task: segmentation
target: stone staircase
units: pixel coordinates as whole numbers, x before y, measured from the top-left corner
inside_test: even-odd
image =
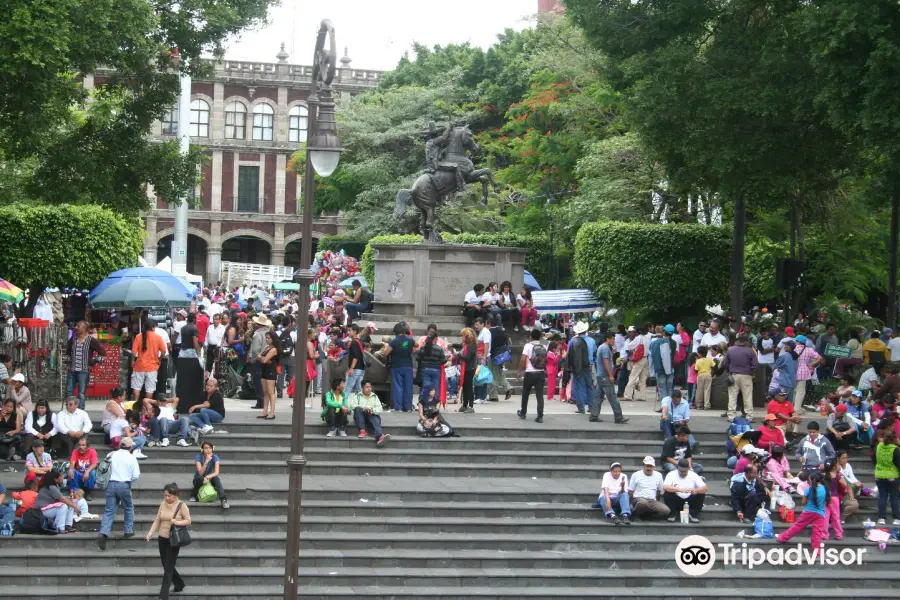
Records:
[[[378,450],[371,439],[327,438],[313,410],[306,431],[307,470],[304,475],[300,581],[300,598],[415,599],[706,598],[742,597],[747,589],[776,598],[884,597],[900,587],[896,572],[900,562],[894,546],[884,553],[861,539],[863,518],[874,515],[875,500],[863,498],[861,514],[845,525],[845,539],[827,543],[836,548],[868,548],[863,567],[716,567],[702,578],[685,576],[675,565],[675,547],[685,535],[702,534],[715,543],[741,543],[735,535],[753,528],[737,524],[728,507],[722,420],[698,416],[692,425],[702,450],[695,460],[704,464],[710,491],[698,526],[640,521],[629,527],[608,525],[601,512],[588,509],[599,491],[599,478],[613,460],[621,461],[629,475],[638,469],[643,455],[658,456],[662,444],[655,417],[633,417],[629,425],[595,424],[573,415],[553,415],[542,425],[503,414],[448,415],[460,438],[422,439],[413,434],[414,416],[394,413],[383,416],[386,430],[393,436],[387,448]],[[252,413],[232,412],[222,432],[209,435],[222,461],[222,477],[232,508],[225,514],[217,504],[191,504],[194,543],[182,551],[178,565],[188,587],[173,599],[281,598],[287,507],[289,424],[256,422]],[[189,486],[195,448],[148,448],[149,459],[141,462],[143,475],[135,488],[137,536],[123,541],[121,510],[105,553],[94,545],[96,533],[0,538],[5,549],[0,587],[7,598],[156,598],[162,573],[155,544],[143,541],[167,482],[176,481],[183,489]],[[852,461],[860,479],[871,483],[873,467],[861,456]],[[22,472],[1,479],[8,488],[17,489]],[[746,540],[750,546],[774,547],[774,540]],[[102,512],[101,493],[91,503],[92,512]],[[808,533],[795,539],[809,545]]]

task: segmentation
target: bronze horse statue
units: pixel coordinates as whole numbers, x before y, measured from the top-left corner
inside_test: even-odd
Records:
[[[466,154],[466,150],[477,151],[478,147],[468,125],[453,127],[444,134],[446,141],[446,151],[434,173],[424,173],[417,178],[410,189],[402,189],[397,194],[394,216],[400,218],[404,216],[410,204],[414,204],[420,211],[420,231],[427,243],[442,243],[441,234],[434,228],[434,219],[437,206],[449,195],[460,191],[457,176],[458,171],[466,183],[480,182],[482,186],[482,203],[487,206],[489,183],[498,191],[498,186],[490,169],[476,169]]]

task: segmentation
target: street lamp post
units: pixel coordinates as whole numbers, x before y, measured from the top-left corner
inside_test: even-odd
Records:
[[[289,474],[288,524],[283,591],[285,600],[297,600],[300,539],[302,479],[303,470],[307,462],[304,453],[305,403],[308,386],[305,367],[308,356],[307,336],[308,322],[300,317],[308,313],[310,285],[314,282],[314,274],[309,268],[312,263],[312,227],[315,187],[314,172],[324,177],[330,176],[338,166],[341,149],[336,131],[335,110],[331,87],[337,58],[334,28],[329,20],[323,20],[319,29],[315,51],[313,75],[308,100],[308,139],[303,192],[304,200],[301,246],[301,268],[295,272],[294,279],[300,286],[298,303],[301,311],[297,316],[297,325],[296,370],[291,439],[291,455],[287,461]],[[326,39],[330,43],[326,50]]]

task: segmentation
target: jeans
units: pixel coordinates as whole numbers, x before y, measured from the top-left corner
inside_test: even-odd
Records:
[[[52,524],[56,531],[64,531],[66,527],[72,527],[74,520],[74,509],[64,504],[59,506],[41,511],[45,527]]]
[[[579,375],[573,373],[572,378],[572,394],[576,402],[578,412],[583,413],[588,405],[591,396],[593,392],[593,386],[592,381],[593,377],[591,371],[587,371]]]
[[[703,468],[701,464],[692,461],[692,470],[698,475],[702,475],[703,471]],[[663,465],[663,472],[666,473],[677,470],[675,465],[666,461]]]
[[[615,516],[616,512],[615,508],[618,506],[620,514],[623,516],[631,516],[631,510],[628,493],[622,493],[615,497],[611,496],[608,504],[604,495],[600,497],[599,503],[607,517]]]
[[[160,432],[162,437],[167,437],[171,434],[177,432],[179,439],[186,439],[188,435],[189,420],[185,417],[181,417],[174,420],[163,418],[158,419],[159,421]]]
[[[422,370],[422,383],[421,387],[423,394],[426,389],[434,389],[437,397],[440,397],[440,385],[441,369],[434,367],[424,367]]]
[[[492,323],[497,326],[500,326],[502,323],[502,310],[497,306],[493,306],[493,305],[486,308],[486,320],[489,324]]]
[[[670,397],[674,391],[674,374],[656,373],[658,395],[661,398]]]
[[[611,381],[604,379],[597,379],[597,387],[592,396],[592,401],[590,407],[590,413],[592,417],[599,417],[603,402],[604,397],[608,400],[613,412],[615,421],[619,421],[624,418],[622,413],[621,406],[617,397],[615,386]]]
[[[212,409],[202,408],[191,414],[189,418],[190,423],[196,427],[201,428],[208,425],[220,423],[225,419],[222,415]]]
[[[211,478],[210,481],[216,491],[219,500],[223,501],[227,500],[224,489],[221,483],[220,478],[216,476]],[[204,483],[203,478],[205,477],[195,472],[193,480],[193,487],[191,497],[196,498],[200,488]]]
[[[413,382],[413,369],[411,366],[391,367],[392,389],[392,402],[395,410],[412,410]]]
[[[77,470],[73,472],[74,477],[69,482],[69,487],[72,491],[79,489],[91,490],[95,487],[96,475],[96,470],[91,471],[86,481],[83,472]]]
[[[345,388],[348,395],[352,393],[361,393],[361,384],[365,374],[364,369],[354,369],[351,375],[347,376]]]
[[[344,305],[348,315],[354,321],[358,319],[361,313],[368,312],[368,307],[361,303],[346,302]]]
[[[878,519],[885,519],[887,507],[888,497],[890,497],[892,517],[894,519],[900,519],[900,490],[898,490],[898,480],[877,479],[875,480],[878,491]]]
[[[317,368],[317,376],[315,380],[314,391],[315,394],[321,394],[322,392],[323,367],[323,363],[317,363],[316,370]]]
[[[459,392],[459,376],[447,377],[447,394],[451,396],[457,396]]]
[[[78,407],[84,411],[85,406],[86,392],[89,383],[90,373],[85,371],[70,371],[67,373],[66,392],[66,397],[71,397],[74,392],[74,388],[77,382],[78,390]]]
[[[619,369],[617,377],[617,396],[623,396],[629,377],[629,372],[627,368],[627,364],[623,364]]]
[[[131,487],[130,483],[115,481],[111,481],[107,484],[105,499],[105,509],[102,517],[100,530],[101,534],[107,537],[109,536],[119,503],[121,503],[124,509],[124,529],[125,533],[133,533],[134,529],[134,510]]]
[[[353,412],[353,419],[360,431],[366,431],[368,426],[371,428],[376,438],[383,436],[383,431],[379,415],[366,413],[362,408],[356,407]]]
[[[14,521],[17,508],[17,504],[13,501],[4,504],[0,504],[0,523],[5,523]]]
[[[159,598],[168,600],[170,591],[170,587],[174,584],[175,588],[179,590],[186,585],[176,568],[176,564],[180,548],[172,547],[168,538],[159,536],[158,540],[158,546],[160,558],[163,566],[164,572],[160,590]]]
[[[489,386],[487,385],[482,385],[474,386],[473,384],[473,388],[474,394],[476,399],[481,400],[486,400]],[[474,374],[473,377],[474,380]]]
[[[347,423],[347,415],[341,410],[331,407],[326,407],[325,417],[326,423],[331,430],[338,428],[343,431],[346,427]]]
[[[276,393],[277,397],[281,397],[286,387],[286,384],[289,385],[295,374],[295,365],[296,357],[291,356],[282,359],[281,367],[281,372],[277,374],[276,383]],[[349,390],[349,385],[347,389]]]
[[[536,397],[537,405],[537,417],[543,417],[544,409],[544,390],[546,379],[546,373],[542,371],[536,372],[529,372],[525,371],[521,403],[521,412],[522,416],[526,415],[530,393],[533,389]]]

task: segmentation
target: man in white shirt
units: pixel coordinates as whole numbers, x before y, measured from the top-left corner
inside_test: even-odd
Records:
[[[645,517],[649,519],[666,518],[670,513],[669,507],[658,499],[663,497],[664,491],[663,478],[662,474],[655,470],[655,459],[649,455],[643,458],[643,468],[632,475],[629,485],[629,490],[631,494],[631,503],[634,516],[639,517]]]
[[[465,317],[467,327],[473,327],[476,318],[484,318],[485,314],[483,309],[482,300],[484,293],[484,286],[480,283],[475,285],[473,289],[466,293],[464,301],[463,313]]]
[[[179,438],[176,445],[185,447],[189,445],[186,440],[188,433],[189,421],[187,417],[178,418],[176,415],[177,405],[179,400],[177,397],[169,399],[165,394],[156,394],[151,402],[157,405],[159,409],[158,421],[160,432],[160,446],[165,447],[169,445],[169,441],[168,436],[173,433],[177,433]]]
[[[596,503],[591,506],[596,509],[603,509],[606,517],[612,524],[619,525],[620,521],[616,514],[617,507],[621,515],[621,522],[627,525],[631,525],[631,509],[629,501],[628,484],[628,478],[622,471],[621,463],[613,461],[608,472],[604,473],[601,484],[601,493]]]
[[[888,348],[890,353],[890,361],[900,361],[900,327],[898,329],[892,332],[892,338],[888,344]]]
[[[486,365],[490,362],[491,340],[491,335],[489,329],[481,318],[475,319],[474,328],[477,334],[477,356],[478,364],[482,365]],[[473,403],[484,404],[487,402],[486,398],[480,398],[476,397]],[[485,386],[488,388],[491,386]]]
[[[649,349],[647,346],[647,336],[641,335],[634,326],[630,326],[627,331],[629,337],[629,341],[626,345],[626,353],[630,362],[629,367],[629,379],[624,391],[624,398],[628,400],[633,400],[635,390],[642,390],[645,386],[645,382],[649,372]],[[639,395],[637,399],[642,401],[646,399]],[[638,354],[638,346],[643,347]],[[639,356],[638,360],[633,359]]]
[[[692,339],[692,352],[696,353],[699,347],[702,343],[703,338],[707,331],[707,324],[705,321],[701,321],[698,325],[698,329],[694,333]]]
[[[63,459],[68,460],[79,440],[90,433],[92,428],[92,423],[86,411],[78,408],[78,398],[69,396],[66,401],[66,408],[55,415],[56,419],[56,428],[59,434],[53,438],[55,449]]]
[[[137,481],[140,476],[140,470],[137,460],[131,453],[133,442],[130,437],[126,437],[121,440],[120,449],[110,453],[110,478],[106,488],[106,499],[105,510],[101,521],[100,536],[98,540],[98,546],[101,551],[106,550],[106,543],[111,531],[113,521],[119,504],[123,506],[125,515],[124,530],[124,539],[128,539],[134,536],[134,511],[131,488],[133,482]]]
[[[728,338],[719,331],[720,327],[718,321],[713,321],[710,325],[709,329],[703,336],[700,343],[708,348],[714,345],[720,346],[724,342],[727,346]]]
[[[667,474],[664,480],[664,501],[670,510],[669,522],[675,522],[677,514],[681,512],[687,502],[689,514],[689,522],[695,524],[700,522],[698,516],[702,510],[706,493],[708,489],[706,484],[698,474],[691,470],[690,465],[687,459],[680,459],[677,464],[677,468]]]
[[[211,373],[226,331],[226,325],[223,323],[221,315],[217,314],[212,317],[212,325],[207,329],[206,338],[204,343],[206,347],[206,358],[205,371]]]

